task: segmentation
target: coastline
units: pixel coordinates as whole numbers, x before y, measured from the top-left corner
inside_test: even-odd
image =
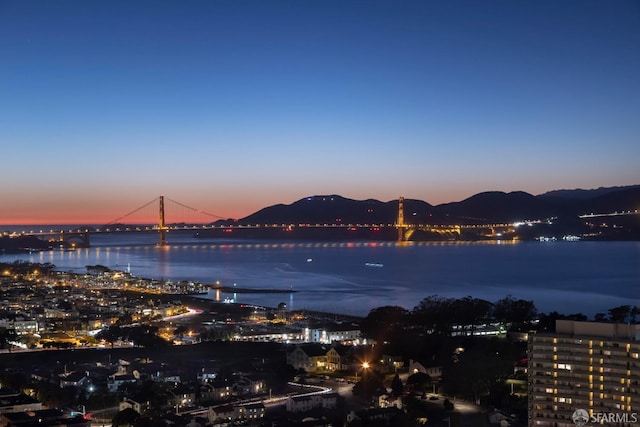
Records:
[[[297,293],[297,290],[289,289],[263,289],[247,288],[243,288],[224,286],[214,285],[216,286],[203,284],[205,286],[213,290],[228,293],[242,293],[246,294],[251,293],[267,293],[282,294]]]

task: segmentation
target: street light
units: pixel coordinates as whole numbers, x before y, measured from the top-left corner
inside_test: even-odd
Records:
[[[367,362],[363,362],[362,364],[363,374],[364,377],[364,370],[368,369],[370,366],[371,365]],[[356,379],[356,384],[358,381],[358,369],[356,369],[355,375]]]

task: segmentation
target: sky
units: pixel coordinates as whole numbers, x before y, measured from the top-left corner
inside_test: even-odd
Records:
[[[592,188],[640,184],[640,3],[636,1],[544,1],[350,1],[346,0],[68,1],[0,0],[0,224],[107,223],[163,194],[176,201],[225,218],[241,218],[269,205],[292,202],[311,195],[337,194],[354,199],[395,200],[399,195],[436,204],[459,201],[483,191],[524,191],[537,195],[555,189]]]

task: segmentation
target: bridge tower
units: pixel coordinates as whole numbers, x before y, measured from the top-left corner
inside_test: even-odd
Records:
[[[166,235],[167,228],[165,224],[164,196],[162,194],[159,198],[159,239],[158,246],[165,246],[168,244],[165,238],[165,233]]]
[[[403,241],[405,240],[404,229],[405,229],[404,216],[404,198],[405,197],[401,196],[399,197],[398,212],[397,225],[398,231],[398,241],[402,242]]]

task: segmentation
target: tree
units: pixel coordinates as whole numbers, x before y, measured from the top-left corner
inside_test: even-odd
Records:
[[[116,322],[116,325],[120,326],[124,326],[129,325],[133,323],[133,318],[131,314],[132,313],[125,313],[120,316]]]
[[[493,305],[491,302],[484,300],[468,296],[464,298],[452,301],[451,306],[451,315],[453,320],[464,328],[470,327],[471,331],[472,336],[476,325],[486,322]]]
[[[101,265],[87,265],[86,267],[87,273],[92,274],[103,274],[111,271],[111,269],[105,266]]]
[[[353,394],[356,396],[367,400],[381,391],[386,390],[380,377],[374,372],[363,372],[361,379],[354,385],[353,390]]]
[[[537,327],[531,328],[543,332],[555,332],[556,320],[566,320],[583,321],[587,321],[588,317],[582,313],[577,313],[566,315],[561,314],[556,311],[554,311],[547,314],[540,314],[539,321]]]
[[[61,398],[60,387],[50,382],[46,381],[40,381],[32,384],[31,386],[35,391],[35,397],[46,405],[50,407],[56,407],[61,406]]]
[[[17,371],[11,370],[0,370],[0,388],[7,388],[15,390],[21,390],[25,387],[27,383],[27,379],[23,373]]]
[[[111,422],[113,427],[125,427],[134,426],[136,422],[140,417],[140,414],[132,408],[128,408],[115,414]]]
[[[119,401],[118,396],[114,393],[109,392],[109,391],[105,385],[96,388],[90,395],[87,399],[86,406],[87,410],[93,411],[102,410],[109,407],[113,406],[117,406]]]
[[[632,312],[632,307],[629,305],[620,305],[622,306],[615,307],[608,310],[609,314],[609,320],[616,323],[625,323],[630,316]]]
[[[605,322],[607,319],[606,315],[603,313],[600,312],[595,314],[594,319],[597,322]]]
[[[454,405],[449,399],[445,399],[443,403],[444,409],[447,411],[453,411],[454,407]]]
[[[374,339],[380,343],[386,342],[390,340],[395,336],[402,332],[406,326],[409,314],[408,310],[398,306],[384,306],[372,309],[360,325],[363,336]]]
[[[391,383],[391,392],[392,396],[398,397],[401,396],[404,391],[404,387],[400,378],[398,374],[396,373]]]
[[[495,320],[504,323],[509,323],[519,325],[530,322],[537,317],[537,310],[533,301],[518,299],[514,299],[510,294],[504,298],[494,303],[493,308],[493,316]]]
[[[292,381],[296,375],[297,371],[292,365],[288,364],[281,360],[276,360],[269,363],[265,368],[265,375],[266,373],[268,387],[276,391],[284,390],[287,386],[288,382]]]
[[[416,372],[408,377],[407,381],[407,385],[411,385],[413,389],[418,391],[425,392],[428,388],[431,383],[432,385],[432,378],[428,374],[421,372]]]
[[[452,312],[451,308],[454,300],[440,297],[435,295],[423,299],[412,311],[415,321],[424,328],[427,333],[431,333],[449,335],[453,321],[451,317]]]
[[[117,325],[113,325],[106,329],[104,329],[95,334],[95,338],[98,340],[104,340],[110,343],[112,348],[113,348],[115,342],[123,338],[123,330]]]
[[[11,342],[15,342],[18,338],[18,336],[15,329],[0,328],[0,348],[5,349],[11,351],[13,344],[12,346]]]
[[[520,357],[522,350],[518,344],[504,340],[483,338],[476,340],[468,340],[463,352],[458,353],[456,359],[443,366],[444,370],[442,379],[445,390],[452,394],[464,394],[475,401],[479,400],[480,396],[488,393],[491,385],[498,381],[502,381],[509,375],[513,373],[513,361]]]
[[[73,405],[74,403],[78,403],[79,397],[79,391],[76,387],[72,386],[66,386],[58,391],[59,401],[59,405],[66,407]]]
[[[150,348],[155,347],[160,347],[168,345],[169,343],[157,335],[158,327],[151,325],[141,325],[127,328],[127,338],[137,346]]]

